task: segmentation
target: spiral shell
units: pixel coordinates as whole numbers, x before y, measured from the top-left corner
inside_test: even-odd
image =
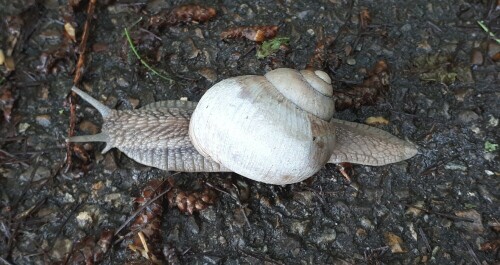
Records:
[[[298,71],[290,69],[277,69],[262,76],[249,75],[226,79],[216,84],[205,93],[198,105],[191,118],[189,129],[190,139],[197,150],[204,156],[245,177],[270,184],[285,184],[297,182],[311,176],[324,166],[330,157],[335,138],[332,126],[329,122],[335,111],[331,97],[332,89],[328,75],[320,71]]]

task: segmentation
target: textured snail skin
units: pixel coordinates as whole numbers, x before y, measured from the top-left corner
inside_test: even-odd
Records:
[[[69,138],[68,142],[105,142],[106,146],[101,153],[105,153],[115,147],[136,161],[142,164],[170,171],[193,172],[225,172],[229,170],[202,156],[192,145],[188,135],[188,128],[191,116],[196,106],[196,102],[173,100],[156,102],[135,110],[129,110],[119,111],[110,109],[74,86],[72,90],[99,110],[103,117],[103,124],[101,133],[94,135],[77,136]]]
[[[71,142],[99,141],[108,143],[103,153],[115,147],[139,163],[170,171],[199,172],[223,172],[232,171],[251,179],[265,183],[282,185],[298,182],[313,175],[327,163],[350,162],[360,164],[378,166],[405,160],[417,154],[416,146],[379,129],[362,124],[332,119],[334,111],[331,82],[327,74],[320,71],[298,71],[284,68],[271,71],[264,76],[241,76],[223,80],[208,90],[199,103],[184,101],[163,101],[150,104],[136,110],[119,111],[111,110],[76,87],[71,89],[100,111],[103,117],[102,132],[96,135],[78,136],[67,139]]]

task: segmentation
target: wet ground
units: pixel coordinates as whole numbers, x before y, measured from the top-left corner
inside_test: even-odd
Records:
[[[381,167],[355,165],[348,172],[353,182],[349,183],[334,165],[328,165],[313,177],[301,183],[284,186],[271,186],[246,179],[234,174],[176,174],[171,179],[187,193],[209,187],[218,195],[213,205],[191,215],[163,204],[160,247],[169,246],[167,253],[183,264],[499,264],[500,183],[499,134],[500,101],[499,46],[477,22],[482,20],[489,30],[500,36],[499,7],[496,1],[341,1],[216,1],[198,1],[217,10],[215,18],[202,23],[181,23],[153,29],[147,25],[149,17],[158,12],[191,2],[152,1],[109,1],[97,4],[89,35],[85,70],[80,86],[109,107],[120,109],[139,107],[155,101],[185,97],[196,102],[214,82],[228,77],[245,74],[261,74],[278,67],[305,68],[321,39],[334,39],[321,63],[339,89],[348,89],[362,83],[376,61],[385,60],[390,68],[390,86],[377,102],[339,111],[336,117],[363,123],[368,117],[383,116],[389,123],[378,127],[421,146],[421,154],[407,161]],[[70,109],[67,97],[74,75],[78,54],[64,27],[66,21],[73,21],[78,43],[85,19],[86,1],[69,8],[65,1],[0,1],[0,47],[9,61],[0,66],[0,104],[3,114],[0,131],[0,264],[76,263],[71,258],[83,252],[77,244],[87,237],[98,239],[104,229],[117,230],[134,212],[133,202],[151,179],[167,179],[169,173],[137,164],[115,149],[101,156],[102,144],[85,144],[72,157],[72,166],[67,168],[65,140],[70,122]],[[264,59],[256,59],[256,43],[247,39],[221,40],[220,34],[231,26],[279,25],[278,37],[290,37],[289,46]],[[76,134],[98,133],[101,121],[96,110],[77,98],[76,109]],[[131,237],[126,227],[114,239],[109,251],[103,255],[101,264],[122,264],[133,257],[127,243]],[[176,81],[170,82],[154,74],[135,58],[123,33],[124,26],[129,28],[139,52],[152,67],[172,76]]]

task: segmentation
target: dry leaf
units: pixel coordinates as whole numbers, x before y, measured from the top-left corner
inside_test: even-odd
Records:
[[[391,249],[391,252],[394,253],[404,253],[407,251],[402,248],[403,241],[400,237],[390,232],[386,232],[384,235],[386,243]]]
[[[406,211],[406,214],[412,215],[414,217],[419,216],[422,212],[423,207],[424,209],[424,202],[422,201],[418,201],[412,205],[415,207],[410,206]]]
[[[500,239],[494,239],[481,244],[480,246],[480,250],[482,251],[486,251],[495,252],[500,248]]]
[[[4,53],[2,49],[0,49],[0,65],[3,65],[5,61],[5,57]]]
[[[365,121],[366,124],[371,125],[388,125],[389,123],[389,121],[383,117],[381,116],[376,116],[378,117],[373,116],[372,117],[368,117]]]
[[[67,22],[67,23],[64,24],[64,28],[67,35],[73,42],[76,42],[76,33],[75,28],[71,25],[72,24]]]
[[[360,25],[362,29],[366,29],[371,22],[371,18],[370,11],[367,9],[365,8],[361,10],[359,15],[360,21]]]
[[[4,60],[5,65],[8,71],[14,71],[15,69],[15,63],[13,57],[7,56]]]
[[[485,229],[483,225],[482,226],[482,221],[481,214],[475,210],[471,209],[472,210],[460,211],[455,212],[455,215],[460,217],[467,218],[473,220],[473,222],[469,222],[463,221],[457,222],[456,225],[463,228],[469,232],[474,233],[483,233]]]

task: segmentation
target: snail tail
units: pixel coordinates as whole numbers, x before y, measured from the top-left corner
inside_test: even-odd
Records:
[[[335,130],[336,139],[333,153],[330,158],[329,163],[336,163],[347,162],[366,165],[380,166],[405,160],[410,158],[418,153],[417,147],[411,143],[398,138],[391,134],[377,128],[362,124],[334,119],[332,119],[333,126]]]

